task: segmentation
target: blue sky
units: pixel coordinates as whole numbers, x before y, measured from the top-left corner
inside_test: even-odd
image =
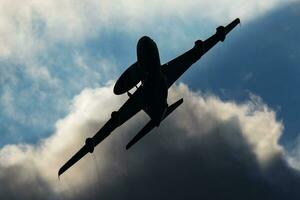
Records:
[[[299,39],[297,36],[300,30],[299,21],[299,6],[293,4],[273,10],[262,17],[241,27],[241,30],[223,45],[228,49],[224,52],[221,47],[214,52],[214,57],[204,63],[198,63],[198,67],[194,67],[183,80],[189,83],[195,89],[199,88],[219,95],[226,99],[232,99],[242,101],[249,98],[249,92],[259,96],[270,106],[277,111],[278,119],[282,120],[285,126],[285,130],[281,140],[283,144],[288,145],[294,141],[299,135],[300,119],[300,109],[299,104],[300,96],[298,90],[300,82],[299,76],[300,72],[300,62],[299,58],[300,54],[299,45]]]
[[[239,0],[197,1],[193,0],[177,1],[171,0],[155,1],[118,0],[117,4],[107,0],[78,0],[44,1],[26,0],[21,3],[17,0],[3,0],[0,4],[0,193],[0,199],[45,199],[45,193],[48,199],[79,199],[94,194],[90,191],[99,184],[103,193],[95,193],[95,199],[118,199],[127,197],[139,188],[141,197],[151,189],[153,193],[152,199],[161,197],[161,191],[172,191],[174,199],[179,198],[183,188],[193,196],[199,197],[199,187],[203,193],[203,198],[207,199],[211,194],[224,196],[230,199],[244,199],[254,197],[258,199],[289,197],[299,200],[300,168],[300,111],[298,86],[300,82],[300,65],[299,31],[300,4],[293,0],[284,1],[278,0]],[[184,104],[157,129],[131,151],[124,151],[124,146],[147,120],[145,115],[140,114],[116,131],[95,149],[94,164],[88,155],[64,176],[62,184],[57,182],[57,170],[84,142],[86,137],[93,135],[109,117],[111,112],[119,107],[127,97],[112,95],[113,83],[126,68],[136,61],[136,43],[141,36],[148,35],[156,41],[160,51],[161,61],[165,62],[191,48],[197,39],[204,39],[215,33],[215,28],[228,23],[237,17],[241,19],[242,25],[230,33],[224,43],[220,43],[189,69],[170,91],[170,103],[184,96]]]
[[[269,105],[278,112],[278,117],[285,123],[285,133],[281,140],[284,144],[288,144],[298,136],[299,124],[298,105],[299,96],[296,91],[297,79],[299,72],[297,68],[299,53],[295,34],[299,29],[296,22],[298,18],[297,7],[270,1],[261,5],[247,5],[249,10],[239,11],[235,15],[235,9],[230,7],[226,10],[217,10],[215,14],[205,13],[198,16],[194,13],[190,15],[185,10],[190,10],[189,4],[177,15],[171,10],[162,17],[163,13],[159,8],[151,7],[156,13],[150,15],[154,19],[139,19],[129,13],[120,13],[128,17],[123,28],[121,19],[113,19],[114,15],[110,16],[115,26],[109,24],[109,20],[104,25],[100,23],[91,24],[99,18],[82,16],[82,23],[89,19],[93,22],[85,26],[81,25],[72,29],[72,20],[68,21],[68,15],[61,13],[57,20],[41,13],[43,6],[33,4],[28,18],[23,19],[23,10],[16,11],[6,18],[14,16],[13,23],[15,30],[21,32],[14,38],[16,44],[6,47],[12,52],[6,56],[5,52],[0,58],[1,66],[1,110],[0,114],[2,139],[0,145],[11,143],[25,142],[34,143],[47,136],[53,132],[57,120],[67,114],[72,98],[86,87],[94,87],[105,84],[109,80],[115,80],[122,71],[136,59],[135,45],[139,37],[143,35],[148,35],[154,38],[159,47],[162,61],[166,61],[191,47],[196,39],[207,37],[215,31],[215,27],[228,22],[240,13],[244,25],[231,35],[227,41],[210,52],[187,73],[181,80],[187,83],[195,90],[208,91],[233,100],[247,100],[250,92],[258,95]],[[54,32],[66,25],[56,21],[62,19],[67,21],[66,34]],[[255,17],[251,12],[255,6],[261,9]],[[144,27],[138,26],[144,23]]]

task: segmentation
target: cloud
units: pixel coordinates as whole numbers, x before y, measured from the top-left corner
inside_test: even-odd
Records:
[[[161,23],[161,19],[167,20],[171,19],[182,22],[187,23],[194,20],[203,22],[208,20],[220,23],[224,23],[238,16],[247,20],[252,19],[261,15],[275,7],[282,5],[281,1],[277,0],[258,1],[260,0],[250,1],[243,0],[234,2],[227,0],[220,0],[217,2],[188,0],[183,2],[170,0],[162,1],[138,1],[134,0],[113,2],[105,0],[101,1],[94,0],[82,1],[77,0],[73,1],[68,0],[58,1],[47,1],[25,0],[21,2],[16,0],[3,0],[0,5],[1,12],[0,21],[0,57],[16,56],[21,62],[45,51],[49,48],[60,43],[73,44],[80,44],[85,40],[93,38],[106,31],[136,32],[140,32],[153,29],[155,26],[156,31],[163,32],[162,28],[157,27],[156,23]]]
[[[104,198],[109,199],[118,198],[183,198],[188,194],[192,197],[239,199],[282,199],[287,196],[291,199],[298,199],[299,195],[296,188],[299,183],[298,171],[291,169],[285,160],[293,157],[288,157],[283,147],[278,144],[283,128],[282,122],[276,120],[275,112],[270,109],[257,97],[253,96],[250,101],[240,104],[233,102],[225,102],[211,95],[191,92],[183,85],[172,89],[173,101],[184,95],[186,102],[157,129],[139,143],[130,151],[124,151],[125,145],[148,119],[142,113],[118,130],[96,149],[95,158],[88,156],[61,178],[59,183],[56,176],[58,168],[83,144],[85,138],[95,133],[108,118],[111,111],[117,109],[125,99],[121,97],[111,97],[112,85],[96,89],[86,89],[74,99],[69,115],[57,122],[54,134],[35,145],[25,144],[7,145],[0,150],[0,176],[1,182],[0,199],[55,199]],[[229,2],[221,0],[217,3],[202,1],[186,1],[182,3],[178,1],[150,2],[123,1],[117,6],[109,1],[52,1],[44,2],[29,0],[25,1],[1,1],[0,34],[0,57],[4,64],[0,71],[0,84],[5,85],[1,98],[2,106],[9,105],[4,112],[17,121],[34,121],[34,124],[52,124],[53,118],[47,117],[66,109],[69,97],[86,86],[90,86],[104,75],[89,67],[94,64],[105,72],[112,73],[116,64],[110,59],[105,60],[100,47],[101,56],[92,63],[88,63],[94,55],[82,55],[82,47],[87,40],[95,44],[94,38],[114,32],[121,32],[126,41],[146,32],[156,31],[160,41],[169,36],[173,48],[178,48],[179,44],[172,41],[183,37],[192,30],[183,28],[189,22],[193,28],[199,23],[205,29],[203,22],[216,23],[225,23],[238,15],[245,21],[254,19],[275,7],[282,5],[279,1],[249,1]],[[114,38],[110,38],[108,49],[109,58],[114,58],[112,43],[119,44]],[[34,132],[22,127],[22,135],[29,136]],[[35,125],[39,136],[46,131]],[[72,73],[75,68],[82,69],[83,73]],[[161,27],[153,28],[159,21]],[[10,128],[17,127],[9,122]],[[22,108],[27,109],[20,116]],[[119,49],[126,45],[120,43]]]
[[[60,117],[64,116],[67,112],[66,108],[70,99],[85,87],[95,87],[111,79],[115,79],[120,70],[124,69],[136,60],[135,50],[137,39],[142,35],[146,34],[152,36],[158,44],[161,51],[161,60],[166,61],[191,46],[196,39],[203,38],[213,33],[216,26],[227,23],[234,18],[238,16],[242,18],[243,22],[250,21],[284,4],[277,0],[261,1],[243,1],[230,2],[226,0],[220,0],[216,3],[209,1],[138,1],[134,0],[113,2],[93,0],[83,1],[75,0],[49,1],[25,0],[21,2],[14,0],[2,0],[0,4],[0,98],[4,100],[6,94],[10,94],[13,100],[10,104],[9,110],[1,103],[1,108],[6,111],[0,114],[1,121],[8,121],[7,125],[0,125],[8,140],[1,140],[0,147],[4,143],[17,143],[15,141],[36,142],[38,138],[49,135],[53,130],[53,123]],[[16,135],[20,140],[11,139],[10,135]],[[24,136],[23,130],[28,130],[31,134]],[[255,9],[256,15],[252,14]]]
[[[293,147],[288,153],[288,161],[290,165],[296,169],[300,170],[300,137],[298,136],[294,142]]]
[[[300,83],[299,75],[300,57],[299,47],[300,39],[294,35],[300,32],[299,15],[300,3],[298,2],[274,10],[262,17],[250,23],[244,24],[233,32],[224,43],[215,48],[198,62],[183,76],[183,80],[191,87],[205,91],[209,91],[223,98],[239,100],[244,100],[248,98],[249,91],[258,95],[272,108],[277,110],[277,117],[283,120],[285,125],[285,130],[280,142],[286,146],[288,146],[298,137],[300,126],[299,106],[300,98],[298,87]]]
[[[112,111],[117,109],[125,100],[125,96],[112,96],[112,83],[105,86],[94,89],[86,89],[74,98],[70,112],[67,116],[56,123],[56,132],[49,137],[43,140],[37,145],[20,144],[16,145],[7,145],[0,150],[0,164],[1,194],[4,199],[79,199],[83,198],[96,199],[102,198],[109,199],[125,198],[138,199],[168,198],[179,199],[186,197],[192,198],[227,199],[282,199],[286,196],[290,199],[298,199],[300,195],[296,187],[300,182],[299,172],[293,169],[287,164],[284,149],[278,144],[278,140],[282,133],[283,126],[281,122],[276,120],[275,112],[270,109],[257,97],[253,96],[249,101],[239,104],[232,102],[224,102],[215,96],[191,91],[183,84],[171,88],[169,104],[183,96],[184,104],[164,121],[159,128],[154,130],[128,151],[125,150],[125,145],[149,119],[144,113],[140,113],[117,130],[95,149],[94,157],[89,154],[62,176],[61,181],[57,181],[57,170],[71,155],[81,147],[86,138],[94,134],[108,119]]]

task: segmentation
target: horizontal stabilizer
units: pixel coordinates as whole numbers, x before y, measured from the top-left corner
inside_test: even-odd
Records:
[[[150,120],[140,131],[126,146],[126,150],[127,150],[138,141],[144,136],[148,133],[155,127],[155,122],[154,124],[153,120]]]
[[[164,119],[178,107],[183,103],[183,98],[181,98],[181,99],[174,103],[170,106],[169,106],[165,115],[163,119]]]
[[[127,150],[137,142],[144,136],[152,130],[155,126],[155,124],[153,120],[150,120],[140,131],[126,146],[126,150]],[[167,108],[167,111],[165,115],[162,120],[163,120],[179,106],[183,103],[183,99],[181,99],[179,100]]]

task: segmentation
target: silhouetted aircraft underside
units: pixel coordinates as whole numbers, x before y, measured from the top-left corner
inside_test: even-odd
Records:
[[[240,23],[240,20],[237,18],[225,27],[221,26],[216,29],[216,33],[204,41],[200,40],[196,40],[194,47],[176,58],[162,65],[160,62],[159,52],[155,42],[151,38],[144,36],[139,39],[137,46],[137,61],[128,68],[120,77],[117,81],[113,90],[116,95],[127,93],[129,98],[121,107],[118,111],[112,112],[111,117],[97,133],[91,138],[87,138],[83,147],[68,161],[59,169],[58,176],[62,174],[90,151],[91,154],[94,150],[94,147],[110,135],[113,130],[124,123],[137,113],[142,110],[150,117],[150,121],[140,131],[126,146],[126,149],[128,149],[154,128],[159,126],[162,121],[179,106],[183,103],[183,98],[170,105],[167,104],[168,90],[173,83],[194,63],[198,60],[215,45],[220,41],[224,41],[227,34]],[[129,91],[134,87],[138,88],[132,95]],[[137,85],[141,83],[139,87]]]

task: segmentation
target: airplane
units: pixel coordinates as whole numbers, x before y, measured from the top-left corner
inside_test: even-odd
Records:
[[[137,61],[124,71],[115,84],[113,90],[114,94],[119,95],[127,93],[129,97],[127,101],[121,106],[119,110],[111,112],[111,117],[95,135],[91,138],[87,138],[83,147],[60,168],[58,172],[58,177],[67,170],[88,153],[93,153],[95,147],[107,137],[118,127],[142,110],[150,117],[150,120],[126,146],[126,150],[133,146],[137,142],[154,128],[159,126],[162,121],[184,102],[182,98],[169,106],[167,102],[168,90],[173,83],[193,64],[197,61],[207,52],[220,41],[223,42],[227,34],[240,23],[240,19],[237,18],[226,26],[220,26],[216,29],[216,33],[204,41],[198,40],[194,43],[194,47],[172,60],[162,65],[160,62],[159,52],[156,43],[150,37],[146,36],[141,37],[137,44]],[[137,88],[132,95],[129,91],[135,87]]]

